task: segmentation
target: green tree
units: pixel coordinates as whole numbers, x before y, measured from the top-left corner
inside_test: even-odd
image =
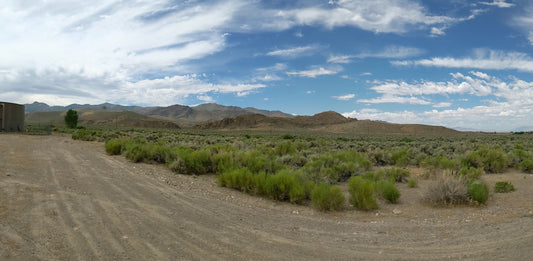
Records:
[[[76,128],[78,123],[78,116],[77,111],[71,109],[69,110],[68,110],[65,116],[65,122],[68,128]]]

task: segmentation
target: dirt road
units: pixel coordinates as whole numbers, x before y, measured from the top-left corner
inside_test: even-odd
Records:
[[[363,212],[351,209],[336,213],[321,213],[309,207],[276,202],[243,194],[229,189],[218,187],[213,176],[193,177],[173,174],[163,166],[131,163],[121,156],[109,156],[105,154],[103,144],[77,141],[61,136],[40,136],[0,135],[0,260],[7,260],[418,260],[464,259],[485,260],[529,260],[533,257],[533,176],[517,173],[491,176],[487,183],[509,179],[518,189],[513,193],[492,195],[486,207],[461,207],[437,209],[420,203],[421,189],[400,188],[402,192],[401,202],[397,205],[381,204],[379,211]]]

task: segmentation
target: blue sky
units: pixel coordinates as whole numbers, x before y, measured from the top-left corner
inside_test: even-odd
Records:
[[[450,1],[432,0],[335,0],[276,1],[242,0],[210,1],[191,0],[185,1],[159,0],[142,1],[96,0],[92,1],[44,0],[39,1],[3,0],[0,9],[0,100],[22,103],[38,101],[53,105],[114,103],[126,105],[165,106],[174,104],[195,105],[208,102],[230,105],[282,111],[300,115],[310,115],[328,110],[334,110],[348,117],[403,123],[417,123],[493,131],[509,131],[533,124],[533,1],[521,0]]]

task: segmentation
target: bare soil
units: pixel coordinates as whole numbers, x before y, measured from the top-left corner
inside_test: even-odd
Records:
[[[366,212],[354,210],[348,204],[345,211],[330,213],[319,212],[308,206],[294,205],[251,196],[216,185],[214,176],[193,176],[177,175],[160,165],[130,163],[123,156],[107,156],[102,143],[75,141],[66,136],[40,136],[0,135],[0,260],[444,260],[533,260],[533,176],[516,172],[483,176],[491,189],[496,181],[511,181],[518,190],[507,194],[491,194],[487,205],[438,208],[422,203],[424,188],[432,181],[420,179],[418,188],[409,188],[404,184],[399,185],[402,195],[399,204],[393,205],[380,202],[380,210]]]

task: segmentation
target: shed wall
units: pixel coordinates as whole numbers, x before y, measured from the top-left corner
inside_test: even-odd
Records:
[[[12,103],[8,103],[0,102],[0,130],[10,132],[20,132],[24,130],[25,111],[25,107],[22,105]]]

